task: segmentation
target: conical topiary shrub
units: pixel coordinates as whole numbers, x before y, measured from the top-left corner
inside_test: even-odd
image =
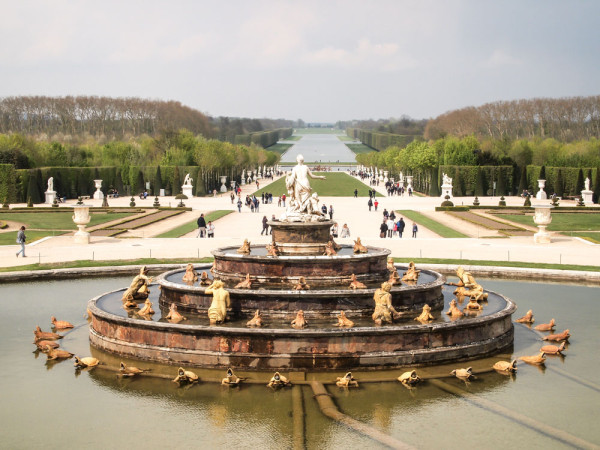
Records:
[[[479,206],[480,204],[480,202],[477,196],[475,196],[473,203],[474,206]]]
[[[450,201],[450,196],[448,195],[445,196],[445,202],[444,200],[441,204],[442,207],[453,207],[454,205],[452,201]]]
[[[158,196],[156,196],[153,204],[153,207],[158,208],[161,206],[159,200]]]
[[[499,203],[499,206],[504,207],[506,206],[506,202],[504,196],[501,196]]]
[[[134,197],[132,196],[130,200],[130,207],[135,207],[136,205]]]
[[[27,200],[27,207],[29,208],[33,208],[33,203],[30,195]]]

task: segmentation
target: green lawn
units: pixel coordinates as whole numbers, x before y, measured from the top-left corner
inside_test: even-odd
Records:
[[[0,220],[24,223],[27,228],[42,230],[76,230],[77,228],[72,219],[73,212],[70,209],[69,211],[52,213],[45,212],[25,213],[0,213]],[[91,218],[90,223],[86,226],[91,227],[100,224],[124,218],[133,215],[133,213],[97,213],[91,212]]]
[[[346,135],[339,135],[338,138],[341,141],[354,141],[354,139]]]
[[[374,151],[376,151],[371,148],[361,143],[359,144],[352,144],[346,143],[345,145],[353,152],[356,154],[367,153],[369,153]]]
[[[299,128],[295,130],[294,134],[302,135],[303,134],[344,134],[346,133],[342,130],[338,129],[324,128]]]
[[[398,210],[397,213],[420,225],[427,228],[445,238],[467,238],[468,236],[442,224],[413,210]],[[407,230],[410,231],[410,227],[407,223]]]
[[[27,244],[31,243],[47,236],[53,236],[60,235],[65,233],[64,231],[54,230],[36,230],[32,231],[30,230],[26,230]],[[0,233],[0,245],[17,245],[16,240],[17,231],[10,231],[12,232]]]
[[[161,238],[177,238],[182,236],[192,231],[197,229],[197,219],[189,222],[175,228],[169,231],[156,236],[154,237]],[[205,219],[207,223],[210,221],[215,221],[224,216],[234,211],[230,210],[217,210],[205,214]]]
[[[552,223],[546,228],[550,231],[600,231],[600,213],[556,213],[552,215]],[[497,214],[502,218],[521,224],[531,226],[536,226],[531,215]]]
[[[302,137],[303,136],[297,135],[293,135],[281,140],[284,141],[299,141]]]
[[[332,172],[315,172],[316,175],[324,175],[328,178],[326,180],[310,179],[310,181],[313,192],[317,192],[320,197],[330,196],[335,197],[353,196],[354,190],[358,189],[358,196],[363,197],[368,197],[369,186],[344,173]],[[285,193],[287,197],[287,191],[285,188],[285,177],[283,177],[264,188],[259,189],[255,194],[258,198],[264,192],[268,192],[272,193],[275,199]],[[383,197],[379,192],[378,197]]]
[[[288,149],[294,145],[295,144],[280,143],[276,143],[276,144],[269,146],[266,150],[272,151],[281,154],[285,153]]]
[[[600,232],[564,232],[560,234],[573,237],[579,237],[583,239],[585,239],[596,244],[600,244]]]

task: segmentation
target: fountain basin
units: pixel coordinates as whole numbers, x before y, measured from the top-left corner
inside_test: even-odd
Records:
[[[289,323],[281,321],[272,328],[252,329],[233,324],[214,326],[199,324],[173,323],[126,317],[125,313],[116,313],[103,306],[106,298],[113,296],[116,300],[116,308],[120,307],[120,296],[123,290],[106,293],[89,301],[88,308],[91,314],[90,339],[92,345],[106,351],[124,356],[181,365],[220,368],[231,367],[250,369],[323,370],[393,368],[410,365],[414,366],[440,364],[446,362],[476,358],[492,354],[512,346],[514,332],[511,317],[516,308],[512,301],[501,295],[489,291],[489,301],[497,306],[488,314],[484,312],[476,317],[468,317],[453,322],[445,321],[422,325],[414,322],[377,327],[373,326],[358,326],[347,329],[338,329],[331,326],[310,328],[299,330],[289,328]],[[313,317],[307,314],[309,323]]]

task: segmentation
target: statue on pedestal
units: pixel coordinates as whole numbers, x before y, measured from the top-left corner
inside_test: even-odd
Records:
[[[304,159],[302,155],[297,155],[297,165],[286,176],[285,180],[289,198],[289,202],[285,216],[285,220],[294,221],[310,221],[323,219],[323,216],[318,207],[318,196],[312,193],[309,178],[318,179],[326,179],[325,176],[314,175],[307,166],[304,165]]]

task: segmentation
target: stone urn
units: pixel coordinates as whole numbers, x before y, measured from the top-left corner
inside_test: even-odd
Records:
[[[406,176],[407,188],[406,188],[408,192],[408,188],[409,189],[413,190],[412,184],[413,178],[413,176],[408,175]]]
[[[551,213],[552,205],[545,205],[543,206],[535,206],[535,212],[533,218],[534,223],[538,226],[539,231],[534,234],[534,243],[551,243],[550,234],[546,231],[546,227],[550,224],[552,220]]]
[[[546,180],[543,180],[539,179],[538,182],[538,187],[539,189],[536,195],[536,198],[539,200],[543,200],[547,199],[547,195],[544,190]]]
[[[94,180],[96,190],[93,195],[93,198],[96,199],[102,200],[104,197],[104,195],[101,190],[102,184],[103,179],[98,179]]]
[[[84,244],[90,244],[90,236],[89,232],[85,231],[85,226],[89,223],[91,218],[89,212],[90,205],[74,205],[74,213],[72,217],[73,222],[78,226],[78,230],[74,235],[74,242]]]
[[[220,190],[221,193],[227,192],[226,181],[227,177],[225,176],[220,176],[221,185]]]

